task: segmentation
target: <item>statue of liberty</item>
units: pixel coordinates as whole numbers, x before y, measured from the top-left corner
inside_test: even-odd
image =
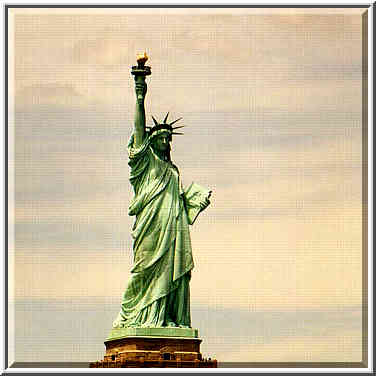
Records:
[[[189,230],[189,225],[193,224],[198,214],[208,206],[211,192],[193,183],[187,189],[183,189],[178,168],[173,163],[170,156],[172,135],[179,134],[175,131],[178,127],[172,127],[179,119],[168,123],[168,112],[161,124],[153,117],[154,127],[146,127],[144,102],[147,89],[145,76],[151,74],[150,68],[144,65],[148,58],[146,54],[137,56],[138,66],[134,66],[132,70],[135,79],[136,103],[134,130],[128,145],[130,180],[134,192],[134,196],[129,207],[129,215],[136,217],[132,231],[134,264],[131,270],[131,276],[122,299],[121,309],[113,324],[113,328],[142,327],[176,327],[191,328],[189,283],[191,278],[191,272],[194,267]]]

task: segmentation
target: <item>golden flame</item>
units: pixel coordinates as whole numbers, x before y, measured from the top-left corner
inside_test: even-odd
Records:
[[[143,54],[137,54],[137,62],[145,63],[148,59],[148,57],[145,51]]]

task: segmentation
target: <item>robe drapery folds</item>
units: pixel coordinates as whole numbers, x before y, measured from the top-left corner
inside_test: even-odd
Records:
[[[130,173],[130,181],[133,187],[135,195],[129,206],[129,215],[137,217],[132,230],[134,258],[134,263],[127,287],[124,293],[120,312],[114,323],[113,327],[151,326],[160,327],[173,323],[184,326],[190,326],[190,316],[189,283],[193,262],[188,220],[182,195],[183,191],[178,169],[169,161],[163,161],[153,152],[149,136],[138,149],[133,146],[133,135],[128,145]]]

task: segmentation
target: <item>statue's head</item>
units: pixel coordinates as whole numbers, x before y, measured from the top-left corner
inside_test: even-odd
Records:
[[[153,149],[157,150],[159,152],[166,152],[170,150],[171,135],[166,132],[158,135],[152,139],[152,143]]]
[[[167,119],[169,114],[168,112],[165,118],[162,123],[158,123],[156,119],[152,116],[153,121],[155,126],[151,127],[148,127],[149,131],[148,132],[151,143],[154,150],[159,153],[167,153],[169,160],[170,152],[170,143],[172,139],[172,135],[180,135],[183,133],[174,132],[175,129],[181,128],[184,126],[174,127],[171,126],[182,118],[180,118],[170,123],[167,123]]]

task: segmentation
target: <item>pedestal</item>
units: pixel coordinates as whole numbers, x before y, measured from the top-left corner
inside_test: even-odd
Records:
[[[105,342],[106,352],[103,360],[99,362],[91,363],[90,368],[97,368],[156,367],[194,367],[217,368],[217,360],[203,359],[200,350],[200,346],[202,339],[198,338],[198,330],[187,328],[168,328],[125,328],[113,329]]]

